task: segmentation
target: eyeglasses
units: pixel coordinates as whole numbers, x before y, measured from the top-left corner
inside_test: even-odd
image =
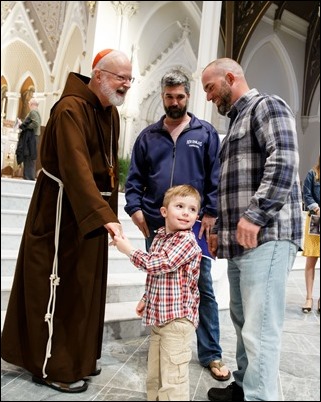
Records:
[[[121,82],[125,82],[130,81],[132,83],[134,82],[135,78],[133,77],[127,77],[120,75],[117,74],[107,70],[101,69],[99,70],[105,72],[106,72],[115,76],[117,80]]]

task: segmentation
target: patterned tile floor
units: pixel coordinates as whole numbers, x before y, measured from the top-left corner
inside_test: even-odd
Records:
[[[146,400],[145,384],[148,343],[148,336],[136,338],[104,342],[101,362],[102,366],[102,373],[96,377],[90,377],[88,391],[78,394],[69,394],[61,393],[44,386],[40,386],[32,383],[30,373],[1,360],[1,401],[134,401],[142,401]],[[304,270],[295,270],[290,273],[287,290],[287,307],[283,338],[283,342],[279,375],[279,401],[320,401],[320,316],[316,310],[317,300],[320,295],[320,270],[317,268],[314,293],[314,307],[312,312],[308,314],[302,314],[300,307],[305,297]],[[207,370],[201,367],[198,363],[196,352],[196,343],[194,342],[193,358],[190,367],[190,395],[192,401],[207,401],[207,390],[212,387],[224,387],[229,384],[215,381]],[[227,311],[220,311],[221,341],[225,361],[231,370],[235,369],[235,333]]]

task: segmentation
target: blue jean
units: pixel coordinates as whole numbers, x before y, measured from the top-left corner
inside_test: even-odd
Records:
[[[198,284],[200,294],[199,317],[199,325],[196,331],[197,339],[198,358],[201,365],[205,367],[213,360],[220,360],[222,356],[222,350],[219,343],[220,337],[219,318],[218,305],[215,298],[211,270],[211,259],[202,257],[200,267],[200,274]],[[146,250],[148,251],[151,244],[155,236],[155,229],[149,228],[151,236],[145,239]]]
[[[237,341],[236,352],[237,370],[233,372],[236,383],[243,388],[245,401],[278,401],[278,374],[280,358],[282,334],[286,302],[286,286],[288,275],[292,268],[298,249],[296,245],[289,241],[270,241],[237,257],[228,260],[228,276],[230,287],[230,315],[236,331]]]

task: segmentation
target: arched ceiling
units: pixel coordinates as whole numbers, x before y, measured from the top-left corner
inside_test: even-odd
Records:
[[[320,3],[317,1],[305,1],[304,3],[297,1],[223,1],[222,7],[221,24],[221,31],[223,39],[225,43],[225,55],[241,62],[243,54],[251,36],[260,20],[271,6],[275,4],[274,24],[274,28],[277,29],[282,25],[282,16],[286,13],[290,13],[296,17],[302,19],[306,22],[307,29],[305,34],[306,40],[305,63],[305,71],[304,76],[302,108],[301,112],[303,116],[309,115],[312,99],[320,79]]]
[[[320,30],[319,1],[273,1],[222,1],[221,30],[222,36],[225,43],[226,55],[240,61],[246,46],[259,21],[263,17],[266,10],[273,4],[276,9],[274,17],[275,25],[282,24],[282,18],[286,13],[290,13],[306,22],[307,27],[306,38],[305,72],[304,83],[304,96],[302,108],[302,115],[308,115],[312,98],[320,78]],[[169,45],[171,28],[178,21],[183,25],[186,21],[191,31],[190,41],[196,56],[198,47],[200,19],[203,1],[179,2],[172,1],[164,2],[145,1],[147,2],[139,2],[141,9],[148,7],[160,7],[159,12],[164,12],[164,19],[167,23],[166,27],[162,26],[163,38],[163,44],[160,40],[160,36],[157,33],[157,21],[154,17],[151,21],[146,20],[144,35],[141,35],[141,48],[145,48],[145,41],[154,41],[155,45],[151,48],[156,50],[147,55],[148,60],[140,60],[142,71],[160,53]],[[28,13],[35,32],[41,45],[44,54],[49,64],[52,64],[55,59],[61,33],[65,20],[68,1],[24,1],[23,4]],[[12,1],[1,1],[1,24],[5,21],[16,2]],[[89,9],[86,2],[81,2],[88,20]],[[182,15],[188,15],[188,21],[182,20]],[[159,49],[160,45],[164,49]]]

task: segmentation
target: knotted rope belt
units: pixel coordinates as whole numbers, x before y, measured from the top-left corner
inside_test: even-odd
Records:
[[[59,187],[59,190],[57,198],[56,214],[55,231],[55,237],[54,241],[55,247],[55,252],[53,261],[52,272],[49,278],[50,282],[50,294],[48,303],[47,307],[47,311],[45,315],[45,320],[48,324],[48,339],[46,349],[45,359],[43,365],[42,374],[43,372],[43,378],[47,377],[46,371],[46,367],[48,360],[51,356],[51,351],[53,331],[53,322],[55,309],[56,295],[56,287],[60,284],[60,279],[58,275],[58,254],[59,240],[61,221],[62,202],[63,194],[63,188],[64,186],[62,181],[42,168],[43,172],[49,177],[58,183]],[[101,196],[111,196],[111,192],[101,192]]]

